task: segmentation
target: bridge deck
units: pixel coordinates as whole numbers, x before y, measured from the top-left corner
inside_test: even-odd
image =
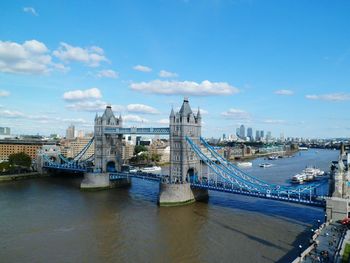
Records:
[[[260,198],[293,203],[297,203],[307,205],[321,207],[325,207],[325,201],[323,196],[312,196],[310,199],[310,196],[305,194],[300,195],[279,196],[275,193],[268,194],[259,192],[248,191],[236,188],[234,185],[219,181],[217,182],[191,182],[191,187],[196,188],[207,189],[213,191],[223,192],[250,196]],[[148,173],[110,173],[110,180],[112,181],[125,178],[137,178],[145,180],[157,181],[161,181],[165,178],[164,175],[159,175]]]

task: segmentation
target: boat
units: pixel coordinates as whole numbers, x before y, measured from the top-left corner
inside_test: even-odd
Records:
[[[307,151],[309,148],[307,147],[299,147],[299,150]]]
[[[318,168],[312,167],[308,167],[304,169],[303,172],[307,174],[311,174],[315,177],[318,176],[322,176],[326,173]]]
[[[273,165],[269,163],[262,163],[258,165],[263,168],[271,167]]]
[[[279,158],[278,155],[272,155],[267,158],[270,160],[277,160]]]
[[[145,167],[140,170],[145,173],[150,173],[159,172],[161,171],[161,167],[157,166],[154,166],[150,167]]]
[[[317,168],[310,167],[306,167],[301,173],[297,174],[292,177],[292,182],[295,183],[302,183],[306,181],[313,181],[317,176],[321,176],[325,174],[325,172]]]
[[[237,165],[238,167],[245,168],[252,167],[252,162],[238,162]]]
[[[292,183],[298,183],[300,184],[307,180],[307,178],[306,174],[302,173],[298,174],[297,174],[292,177]]]

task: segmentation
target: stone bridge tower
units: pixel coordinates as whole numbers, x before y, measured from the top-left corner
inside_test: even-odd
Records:
[[[196,115],[194,114],[191,109],[188,98],[185,98],[179,112],[175,113],[173,108],[169,117],[170,133],[170,170],[169,172],[170,178],[169,182],[165,182],[161,183],[160,187],[159,204],[165,206],[171,206],[184,204],[198,200],[207,199],[208,195],[207,190],[201,189],[191,189],[190,184],[190,177],[194,176],[201,177],[200,170],[201,162],[186,140],[186,137],[190,138],[195,144],[200,145],[201,127],[201,117],[199,109]]]
[[[112,172],[120,171],[122,163],[122,135],[112,134],[105,134],[105,130],[109,128],[122,128],[122,119],[120,115],[118,119],[113,112],[111,106],[107,106],[102,116],[96,115],[94,127],[94,171],[92,172],[85,173],[84,178],[81,184],[81,189],[102,189],[131,184],[129,179],[122,179],[112,183],[109,179],[109,173]]]
[[[180,111],[175,114],[172,108],[172,110],[169,118],[170,128],[170,135],[169,139],[170,143],[170,175],[172,182],[182,183],[183,182],[189,182],[189,176],[198,176],[200,171],[200,161],[186,140],[186,136],[189,138],[199,146],[201,133],[201,117],[199,109],[196,115],[193,113],[189,104],[188,98],[185,98]]]
[[[104,134],[104,130],[107,128],[122,128],[122,117],[116,118],[110,106],[107,106],[102,116],[96,115],[95,119],[94,130],[94,142],[95,170],[101,172],[110,172],[119,171],[122,163],[121,157],[122,155],[122,135],[108,134]]]

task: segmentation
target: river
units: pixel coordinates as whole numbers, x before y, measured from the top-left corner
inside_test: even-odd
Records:
[[[299,243],[306,246],[311,233],[311,228],[316,226],[318,218],[323,222],[324,214],[323,209],[219,192],[209,192],[210,198],[208,203],[195,203],[186,207],[157,207],[158,183],[133,179],[131,187],[127,188],[93,192],[85,192],[78,190],[81,178],[49,177],[44,178],[10,182],[0,184],[0,262],[244,262],[289,262],[297,256]],[[324,150],[311,150],[298,153],[294,157],[269,161],[275,165],[269,168],[260,168],[257,164],[267,161],[260,158],[253,161],[253,167],[246,170],[251,174],[270,182],[289,185],[289,178],[309,165],[316,166],[328,172],[330,161],[337,159],[338,151]]]

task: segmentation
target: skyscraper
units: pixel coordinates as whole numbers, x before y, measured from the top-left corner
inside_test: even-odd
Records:
[[[74,139],[75,135],[75,126],[73,125],[71,125],[67,128],[66,133],[66,139]]]
[[[266,138],[267,142],[268,141],[272,139],[272,136],[271,131],[267,131]]]
[[[255,139],[256,141],[260,141],[260,131],[258,130],[256,130],[256,134]]]
[[[251,142],[253,139],[253,130],[250,126],[248,129],[247,127],[247,138],[248,136]]]
[[[239,131],[239,135],[241,139],[245,139],[246,135],[245,137],[245,126],[242,124],[240,127]]]
[[[264,132],[262,129],[260,132],[260,140],[263,140],[264,138]]]

